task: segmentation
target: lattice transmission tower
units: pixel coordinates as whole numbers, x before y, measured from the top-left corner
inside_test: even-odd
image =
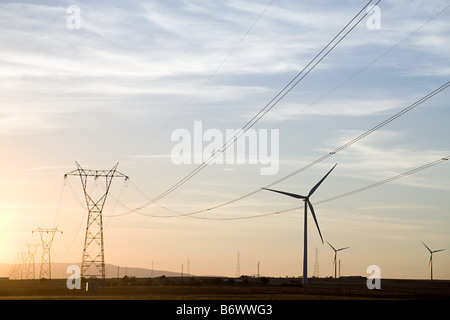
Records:
[[[237,255],[237,259],[236,272],[236,277],[240,277],[241,273],[240,275],[241,271],[240,273],[240,254],[238,251]]]
[[[319,278],[319,271],[318,254],[318,250],[316,246],[315,253],[315,259],[314,272],[314,276],[315,278]]]
[[[27,243],[27,260],[26,275],[26,279],[35,279],[35,255],[37,251],[37,249],[39,245],[38,243]]]
[[[62,233],[62,231],[55,228],[47,229],[38,227],[38,229],[32,231],[32,233],[39,232],[41,240],[42,248],[42,258],[40,268],[39,280],[45,278],[51,280],[51,246],[53,242],[56,233]]]
[[[26,252],[21,252],[17,253],[17,263],[18,261],[17,270],[17,275],[16,277],[21,280],[26,278],[25,274],[26,270]]]
[[[64,175],[65,180],[69,176],[79,176],[81,180],[88,211],[88,216],[87,220],[85,237],[81,267],[81,277],[100,277],[105,280],[105,270],[104,249],[103,230],[102,213],[113,178],[125,178],[126,181],[129,177],[117,171],[118,162],[111,170],[90,170],[84,169],[76,162],[77,169],[70,172]],[[87,190],[89,184],[93,182],[97,183],[98,178],[104,178],[105,186],[105,190],[98,195],[89,194]]]

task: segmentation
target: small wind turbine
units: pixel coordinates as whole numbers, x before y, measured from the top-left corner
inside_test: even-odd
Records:
[[[316,217],[314,209],[309,199],[316,190],[320,185],[327,177],[336,166],[336,164],[310,191],[307,196],[300,195],[271,189],[266,188],[262,188],[262,189],[279,193],[292,197],[304,200],[304,239],[303,262],[303,274],[302,283],[305,284],[307,283],[307,208],[309,207],[310,209],[321,239],[323,244],[323,239]]]
[[[433,266],[432,261],[433,253],[434,253],[446,250],[447,249],[441,249],[432,251],[428,246],[427,247],[423,241],[421,241],[423,245],[427,248],[430,253],[430,258],[429,263],[431,276],[430,276],[432,281],[433,279]]]
[[[334,256],[334,260],[333,262],[335,271],[334,269],[334,278],[336,278],[336,266],[337,256],[337,252],[340,251],[350,248],[351,247],[346,247],[338,249],[335,249],[327,240],[327,242],[329,245],[334,251],[335,252]]]

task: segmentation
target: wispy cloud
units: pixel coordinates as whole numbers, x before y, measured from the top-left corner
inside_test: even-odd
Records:
[[[380,181],[408,171],[439,159],[447,154],[448,150],[440,150],[424,149],[418,148],[411,142],[405,143],[406,134],[400,131],[382,130],[382,132],[366,137],[363,143],[355,143],[339,153],[339,158],[342,163],[341,167],[348,169],[349,176],[360,179],[368,179],[374,181]],[[391,182],[398,184],[426,188],[446,190],[450,189],[450,184],[440,178],[438,183],[429,174],[425,177],[417,176],[411,176]],[[335,140],[334,145],[341,145],[348,141],[353,137],[358,136],[358,133],[352,130],[341,131],[341,137]],[[360,172],[364,172],[363,176]]]

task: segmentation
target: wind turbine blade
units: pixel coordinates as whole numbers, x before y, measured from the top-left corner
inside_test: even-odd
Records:
[[[434,253],[446,250],[447,249],[441,249],[433,251],[433,253]]]
[[[429,263],[429,267],[431,265],[432,261],[432,255],[430,255]]]
[[[334,260],[333,261],[333,267],[336,263],[336,258],[337,254],[335,250]]]
[[[336,249],[327,241],[326,241],[333,250],[336,251]]]
[[[313,207],[309,200],[306,200],[307,203],[310,209],[314,220],[320,236],[322,243],[324,243],[323,239],[318,223]]]
[[[423,241],[421,241],[423,245],[427,248],[430,253],[432,253],[432,251],[428,246],[427,247]]]
[[[336,166],[338,164],[335,164],[329,172],[314,186],[310,191],[308,195],[308,198],[312,195],[321,184],[327,177]]]
[[[343,248],[337,249],[337,251],[341,251],[349,248],[351,247],[347,247]]]
[[[307,197],[300,195],[286,192],[270,189],[266,188],[262,188],[262,189],[270,191],[279,193],[292,197],[299,199],[304,199]]]

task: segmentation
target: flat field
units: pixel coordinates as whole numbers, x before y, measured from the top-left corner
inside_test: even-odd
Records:
[[[64,300],[69,299],[80,300],[325,300],[408,299],[446,299],[450,299],[450,280],[409,280],[381,279],[381,289],[368,290],[365,278],[317,279],[310,279],[307,285],[302,286],[298,279],[278,278],[268,278],[263,282],[253,278],[245,279],[197,278],[175,278],[131,279],[107,279],[103,282],[97,279],[98,288],[94,291],[86,291],[86,284],[83,282],[80,290],[68,290],[65,279],[45,280],[0,280],[0,299],[9,300]]]

